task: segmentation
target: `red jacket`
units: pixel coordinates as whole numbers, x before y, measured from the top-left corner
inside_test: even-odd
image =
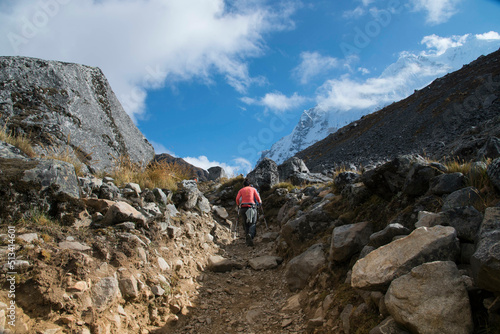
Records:
[[[255,198],[259,204],[260,202],[261,204],[261,200],[259,195],[256,189],[250,186],[248,186],[239,190],[239,191],[236,197],[236,202],[238,206],[242,203],[246,203],[255,204]]]

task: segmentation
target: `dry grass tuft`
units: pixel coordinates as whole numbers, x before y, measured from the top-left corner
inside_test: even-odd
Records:
[[[5,142],[18,148],[28,156],[32,158],[36,156],[32,146],[29,137],[23,134],[15,136],[12,132],[7,132],[6,125],[8,124],[4,124],[4,126],[0,128],[0,140]]]
[[[177,183],[183,180],[192,178],[194,176],[187,166],[183,166],[173,163],[168,163],[164,161],[160,162],[154,162],[145,167],[144,167],[137,163],[132,162],[128,156],[121,156],[116,161],[115,168],[110,175],[114,179],[116,184],[120,186],[130,182],[139,184],[141,188],[147,188],[151,189],[156,188],[168,189],[172,191],[177,190]]]

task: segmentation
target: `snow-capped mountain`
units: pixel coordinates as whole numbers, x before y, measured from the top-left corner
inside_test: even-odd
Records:
[[[282,138],[268,150],[262,152],[262,158],[267,157],[280,164],[297,153],[329,135],[341,127],[366,115],[409,96],[417,89],[421,89],[436,79],[459,69],[482,55],[486,55],[497,50],[500,46],[500,37],[485,38],[484,35],[465,35],[456,40],[454,46],[448,47],[445,51],[437,49],[431,52],[422,52],[418,54],[407,52],[401,53],[397,61],[386,68],[380,76],[358,81],[348,78],[328,80],[320,89],[321,93],[317,99],[318,105],[303,112],[298,123],[290,134]]]

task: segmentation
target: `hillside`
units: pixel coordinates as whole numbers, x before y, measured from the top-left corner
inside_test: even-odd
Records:
[[[416,53],[406,52],[399,55],[397,61],[388,66],[378,77],[372,78],[365,82],[362,89],[360,83],[357,91],[348,96],[342,96],[340,87],[336,96],[337,104],[320,103],[316,106],[304,111],[292,132],[273,144],[271,148],[262,153],[262,158],[267,157],[280,164],[295,154],[318,142],[345,125],[386,106],[395,101],[399,101],[408,97],[417,89],[421,89],[426,86],[432,81],[449,73],[460,69],[463,65],[471,62],[481,55],[487,55],[499,49],[499,41],[479,39],[474,36],[468,36],[460,45],[450,48],[443,53],[435,52]],[[340,83],[343,79],[333,79],[331,84]],[[356,88],[358,82],[351,82]]]
[[[471,151],[475,152],[486,144],[488,139],[499,135],[500,87],[500,50],[489,55],[481,57],[457,71],[435,80],[429,85],[401,101],[395,103],[353,122],[297,154],[298,157],[304,160],[310,169],[320,171],[340,166],[366,166],[389,160],[400,154],[416,153],[438,159],[449,158],[480,159],[482,156],[470,156]]]

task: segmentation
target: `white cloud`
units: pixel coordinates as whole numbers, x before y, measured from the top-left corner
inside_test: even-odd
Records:
[[[211,167],[218,166],[222,167],[226,173],[230,177],[235,176],[241,173],[245,175],[252,170],[252,164],[247,160],[243,158],[237,158],[233,159],[231,164],[223,163],[224,162],[211,161],[205,156],[200,156],[198,157],[188,157],[182,158],[187,162],[197,167],[207,170]]]
[[[18,0],[7,6],[0,6],[0,55],[21,55],[79,63],[100,67],[108,78],[115,92],[129,114],[135,119],[145,112],[146,89],[162,87],[165,83],[174,84],[179,81],[196,79],[211,85],[213,74],[220,74],[239,92],[243,92],[256,81],[261,82],[263,78],[252,78],[245,60],[264,54],[263,34],[294,27],[289,17],[295,9],[293,2],[281,2],[279,9],[264,7],[263,2],[255,1],[233,3],[230,8],[223,0],[129,0],[125,1],[113,0],[64,0],[38,1]]]
[[[500,39],[499,33],[489,32],[478,36],[492,40],[493,42],[476,43],[474,38],[470,34],[447,37],[442,37],[435,35],[425,36],[420,43],[426,46],[426,50],[418,53],[405,51],[401,52],[398,61],[386,67],[382,74],[376,77],[369,77],[365,79],[353,78],[352,74],[347,74],[337,79],[326,81],[318,90],[316,100],[319,107],[325,110],[335,110],[341,112],[348,112],[352,110],[371,109],[372,111],[379,107],[382,107],[392,102],[401,100],[413,92],[413,89],[424,87],[434,79],[445,74],[454,69],[460,68],[464,63],[468,63],[475,59],[482,54],[487,54],[497,49]],[[458,52],[449,49],[464,47]],[[365,73],[364,68],[358,68],[360,72]]]
[[[302,52],[300,56],[302,60],[300,64],[292,71],[293,76],[297,77],[302,84],[306,84],[314,77],[329,70],[340,66],[339,60],[335,58],[327,56],[323,56],[317,52]]]
[[[450,37],[441,37],[434,34],[429,36],[425,36],[420,43],[423,44],[431,51],[425,51],[421,54],[427,55],[432,54],[437,55],[441,55],[445,53],[449,48],[458,47],[464,45],[470,35],[468,34],[460,36],[461,35],[454,35]]]
[[[426,22],[433,25],[443,23],[447,21],[454,15],[458,12],[457,7],[462,0],[412,0],[414,7],[415,11],[423,11],[427,12]]]
[[[422,81],[426,82],[427,79],[437,74],[436,68],[424,63],[408,61],[400,63],[393,64],[394,67],[389,66],[380,76],[368,78],[363,81],[352,79],[350,75],[346,75],[339,79],[330,80],[326,81],[318,91],[317,102],[319,107],[325,110],[336,110],[340,112],[346,112],[357,109],[371,109],[384,106],[392,102],[400,100],[408,95],[406,88],[411,81],[416,86],[420,86]],[[410,58],[407,53],[402,53],[401,58]],[[442,74],[445,74],[445,67]],[[413,57],[418,58],[414,54]]]
[[[494,31],[491,31],[483,34],[479,34],[475,35],[477,39],[484,40],[500,40],[500,35],[499,33]]]
[[[242,97],[241,101],[249,105],[259,105],[264,107],[268,110],[275,112],[283,112],[300,107],[303,104],[308,101],[308,99],[299,95],[296,93],[289,97],[279,92],[274,92],[272,93],[267,93],[263,98],[257,99],[246,97]]]

